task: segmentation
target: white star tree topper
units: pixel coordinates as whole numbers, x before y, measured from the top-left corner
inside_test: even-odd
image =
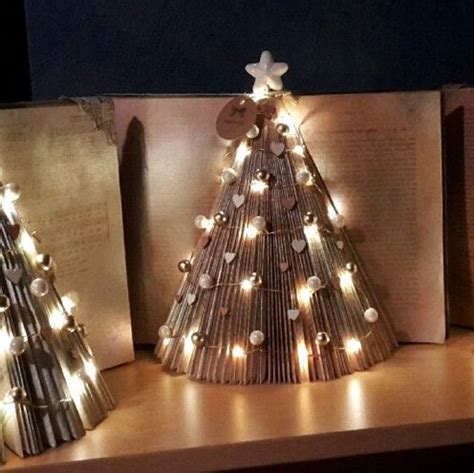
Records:
[[[245,69],[251,76],[255,78],[255,82],[253,86],[253,93],[264,93],[268,91],[268,88],[275,90],[281,90],[283,86],[281,76],[287,72],[289,66],[285,63],[279,62],[274,62],[272,55],[269,51],[263,51],[261,55],[259,63],[253,63],[246,65]]]

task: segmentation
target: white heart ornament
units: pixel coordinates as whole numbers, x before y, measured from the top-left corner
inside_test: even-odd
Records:
[[[272,142],[270,146],[270,150],[278,157],[284,153],[285,149],[285,144],[281,142]]]
[[[7,269],[3,271],[5,275],[12,283],[17,284],[18,284],[22,276],[23,272],[21,268],[15,268],[11,269]]]
[[[344,242],[340,240],[339,239],[336,243],[337,248],[341,250],[344,248]]]
[[[240,194],[237,194],[233,195],[232,199],[235,206],[237,208],[241,207],[244,204],[245,200],[245,196]]]
[[[196,300],[197,297],[196,294],[190,293],[186,295],[186,300],[188,304],[188,305],[192,305]]]
[[[227,264],[229,264],[235,259],[236,255],[236,253],[227,252],[224,254],[224,258]]]
[[[299,313],[300,313],[298,309],[289,309],[287,312],[288,317],[289,319],[294,321],[295,320],[299,317]]]
[[[301,253],[306,247],[306,242],[307,241],[303,240],[294,239],[292,242],[292,247],[296,252]]]

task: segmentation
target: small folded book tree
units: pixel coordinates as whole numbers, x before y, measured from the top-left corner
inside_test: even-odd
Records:
[[[246,69],[256,79],[252,95],[232,98],[217,118],[217,131],[221,137],[232,140],[227,153],[232,162],[221,173],[222,188],[209,218],[201,215],[195,218],[195,225],[203,231],[193,256],[178,263],[178,269],[185,275],[166,323],[160,327],[156,354],[168,369],[183,373],[194,379],[223,383],[286,383],[333,379],[368,367],[390,356],[397,345],[390,325],[376,299],[348,238],[343,215],[339,214],[307,149],[301,134],[286,106],[290,94],[280,91],[282,84],[280,76],[288,69],[285,63],[274,63],[269,52],[264,51],[259,63],[248,65]]]
[[[3,435],[2,458],[6,458],[3,443],[20,456],[38,454],[49,448],[82,437],[87,429],[91,429],[104,419],[113,407],[113,400],[96,366],[92,352],[86,340],[86,327],[77,323],[74,315],[77,304],[77,296],[74,292],[60,298],[53,283],[55,266],[51,257],[37,252],[34,239],[21,223],[13,203],[20,196],[18,185],[8,184],[0,187],[0,410]]]

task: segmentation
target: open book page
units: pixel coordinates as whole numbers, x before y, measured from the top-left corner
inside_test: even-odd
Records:
[[[133,351],[125,263],[117,157],[113,133],[113,103],[62,104],[0,110],[0,164],[3,182],[14,182],[20,185],[22,195],[16,206],[28,230],[35,233],[40,241],[37,246],[40,252],[52,255],[57,264],[56,285],[62,294],[73,290],[78,292],[80,299],[77,319],[88,327],[88,340],[102,369],[133,360]]]
[[[443,342],[445,338],[445,314],[443,250],[441,126],[439,92],[410,92],[406,93],[383,93],[302,97],[294,110],[299,120],[306,143],[340,212],[345,216],[349,233],[378,298],[392,319],[398,340],[405,342]]]
[[[443,342],[445,335],[445,311],[443,289],[442,205],[440,100],[437,92],[404,93],[302,97],[292,110],[298,120],[304,120],[302,130],[310,151],[347,220],[350,233],[380,300],[394,321],[399,341]],[[219,139],[215,130],[215,119],[230,97],[123,97],[114,99],[120,159],[129,276],[140,274],[142,278],[129,278],[131,295],[135,341],[154,344],[157,329],[165,320],[181,280],[176,264],[181,259],[189,257],[199,235],[193,224],[195,215],[208,213],[218,189],[220,169],[229,162],[224,159],[227,144]]]
[[[474,327],[474,279],[473,275],[474,267],[474,88],[466,89],[447,89],[443,91],[443,103],[445,126],[447,181],[447,219],[448,273],[449,302],[451,322],[470,327]]]

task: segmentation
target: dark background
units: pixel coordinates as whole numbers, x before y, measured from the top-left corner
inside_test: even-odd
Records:
[[[3,0],[9,5],[3,10],[16,10],[16,16],[5,13],[2,20],[4,76],[9,85],[2,90],[2,100],[39,99],[106,93],[212,93],[249,91],[253,80],[242,70],[245,63],[258,61],[261,49],[271,49],[276,60],[289,62],[290,69],[284,78],[286,87],[298,93],[341,92],[434,88],[447,83],[474,83],[474,1],[461,0],[442,1],[410,0],[317,0],[313,1],[291,0],[220,0],[23,0]]]

